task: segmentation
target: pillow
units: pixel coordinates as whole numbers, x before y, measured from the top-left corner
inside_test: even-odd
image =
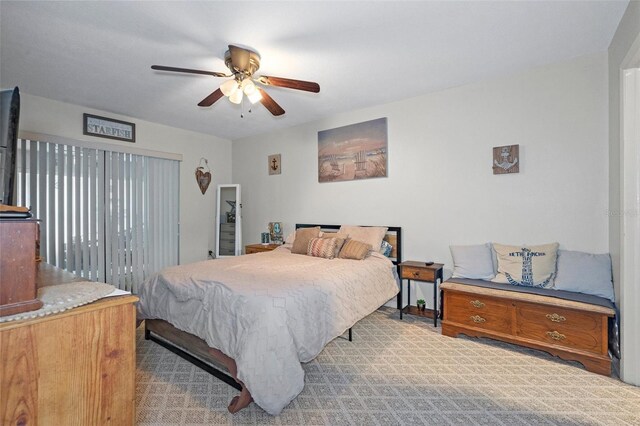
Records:
[[[342,259],[346,259],[363,260],[367,256],[369,252],[372,248],[371,245],[355,240],[350,239],[346,241],[341,250],[338,257]]]
[[[322,238],[335,238],[339,237],[338,233],[336,232],[325,232],[321,231],[319,237]],[[347,238],[343,236],[342,236],[342,238]]]
[[[288,234],[284,241],[285,244],[293,244],[293,243],[295,239],[295,231]]]
[[[549,288],[553,286],[553,279],[556,269],[556,261],[557,257],[558,243],[554,243],[536,246],[509,246],[494,243],[493,246],[497,254],[498,266],[497,276],[491,281],[502,283],[507,283],[515,285]]]
[[[296,230],[292,248],[290,253],[297,254],[302,254],[306,255],[309,242],[312,238],[316,238],[319,237],[320,227],[314,227],[312,228],[300,228]]]
[[[452,255],[454,268],[452,278],[464,278],[473,279],[490,280],[495,277],[491,244],[488,243],[480,245],[454,246],[450,246],[451,255]]]
[[[384,240],[383,240],[381,244],[379,252],[385,256],[386,257],[390,257],[392,253],[393,247],[391,244]]]
[[[388,228],[384,227],[368,227],[356,226],[342,225],[337,233],[342,235],[347,236],[351,239],[368,244],[372,247],[379,248],[386,233]]]
[[[306,254],[310,256],[316,257],[320,257],[328,259],[333,259],[336,255],[336,248],[339,243],[341,245],[338,238],[313,238],[309,240],[307,251]]]
[[[334,238],[338,240],[336,246],[335,257],[338,257],[340,251],[344,244],[347,239],[348,238],[343,235],[338,235],[337,233],[331,232],[321,232],[320,238],[324,238],[328,239],[330,238]]]
[[[612,272],[611,259],[609,254],[593,254],[575,251],[558,250],[557,273],[555,280],[555,289],[589,294],[605,298],[615,302],[614,290],[612,280]]]

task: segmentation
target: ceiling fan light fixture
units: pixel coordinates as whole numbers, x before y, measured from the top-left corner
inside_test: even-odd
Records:
[[[235,90],[229,97],[230,102],[231,102],[235,104],[240,104],[242,100],[243,96],[243,91],[241,90]]]
[[[257,90],[256,90],[254,86],[254,90],[249,94],[247,94],[247,97],[251,104],[254,104],[262,99],[262,97],[261,93]]]
[[[229,98],[230,102],[237,104],[242,104],[245,95],[252,104],[259,102],[274,116],[279,116],[285,113],[284,109],[264,90],[255,85],[258,82],[265,86],[273,86],[316,93],[320,91],[319,83],[272,76],[261,76],[254,78],[260,66],[260,55],[252,50],[234,45],[228,45],[229,49],[225,52],[224,61],[231,74],[211,71],[155,65],[150,66],[153,70],[184,73],[226,78],[232,78],[223,82],[218,88],[197,104],[201,107],[210,107],[224,96]]]
[[[242,82],[241,87],[246,95],[248,96],[250,95],[256,91],[256,87],[254,83],[251,79],[246,79]]]
[[[234,79],[226,81],[222,85],[221,83],[220,89],[225,96],[229,96],[229,97],[234,94],[237,90],[238,89],[238,85],[235,79]]]

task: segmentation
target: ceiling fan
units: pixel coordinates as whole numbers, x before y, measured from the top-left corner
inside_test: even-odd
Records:
[[[206,107],[211,106],[223,96],[227,96],[232,103],[240,104],[245,96],[253,104],[259,101],[275,116],[279,116],[285,113],[284,109],[265,91],[254,83],[259,83],[265,86],[275,86],[318,93],[320,88],[318,83],[263,75],[257,77],[253,76],[260,66],[260,55],[254,51],[230,44],[225,54],[225,64],[230,70],[230,74],[216,72],[156,65],[150,67],[155,70],[206,75],[217,77],[233,77],[233,79],[225,81],[220,87],[201,101],[197,106]]]

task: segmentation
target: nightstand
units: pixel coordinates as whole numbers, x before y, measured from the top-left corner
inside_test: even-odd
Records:
[[[424,262],[412,261],[405,261],[400,264],[400,276],[401,280],[400,291],[398,298],[400,307],[401,305],[400,316],[402,320],[403,312],[407,308],[407,313],[411,313],[426,316],[417,310],[412,312],[410,301],[410,284],[411,280],[425,282],[429,282],[433,283],[433,298],[434,304],[433,310],[434,326],[437,327],[437,319],[439,314],[437,302],[437,291],[438,279],[441,283],[443,279],[443,264],[435,263],[428,266]],[[407,286],[408,302],[407,306],[402,306],[403,285],[405,278],[408,282]]]
[[[254,244],[246,245],[245,248],[245,254],[251,254],[270,251],[274,250],[276,248],[282,246],[279,244],[263,244],[257,243],[259,244]]]

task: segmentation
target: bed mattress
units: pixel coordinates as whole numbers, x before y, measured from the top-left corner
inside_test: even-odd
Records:
[[[238,368],[238,377],[249,390],[255,402],[269,413],[276,415],[304,388],[304,373],[300,363],[310,361],[320,353],[326,344],[382,305],[398,293],[398,285],[393,273],[395,267],[390,260],[375,252],[364,260],[324,259],[291,253],[289,248],[281,247],[270,252],[206,261],[169,268],[153,276],[141,286],[138,312],[141,318],[167,320],[177,328],[197,336],[235,360]]]

